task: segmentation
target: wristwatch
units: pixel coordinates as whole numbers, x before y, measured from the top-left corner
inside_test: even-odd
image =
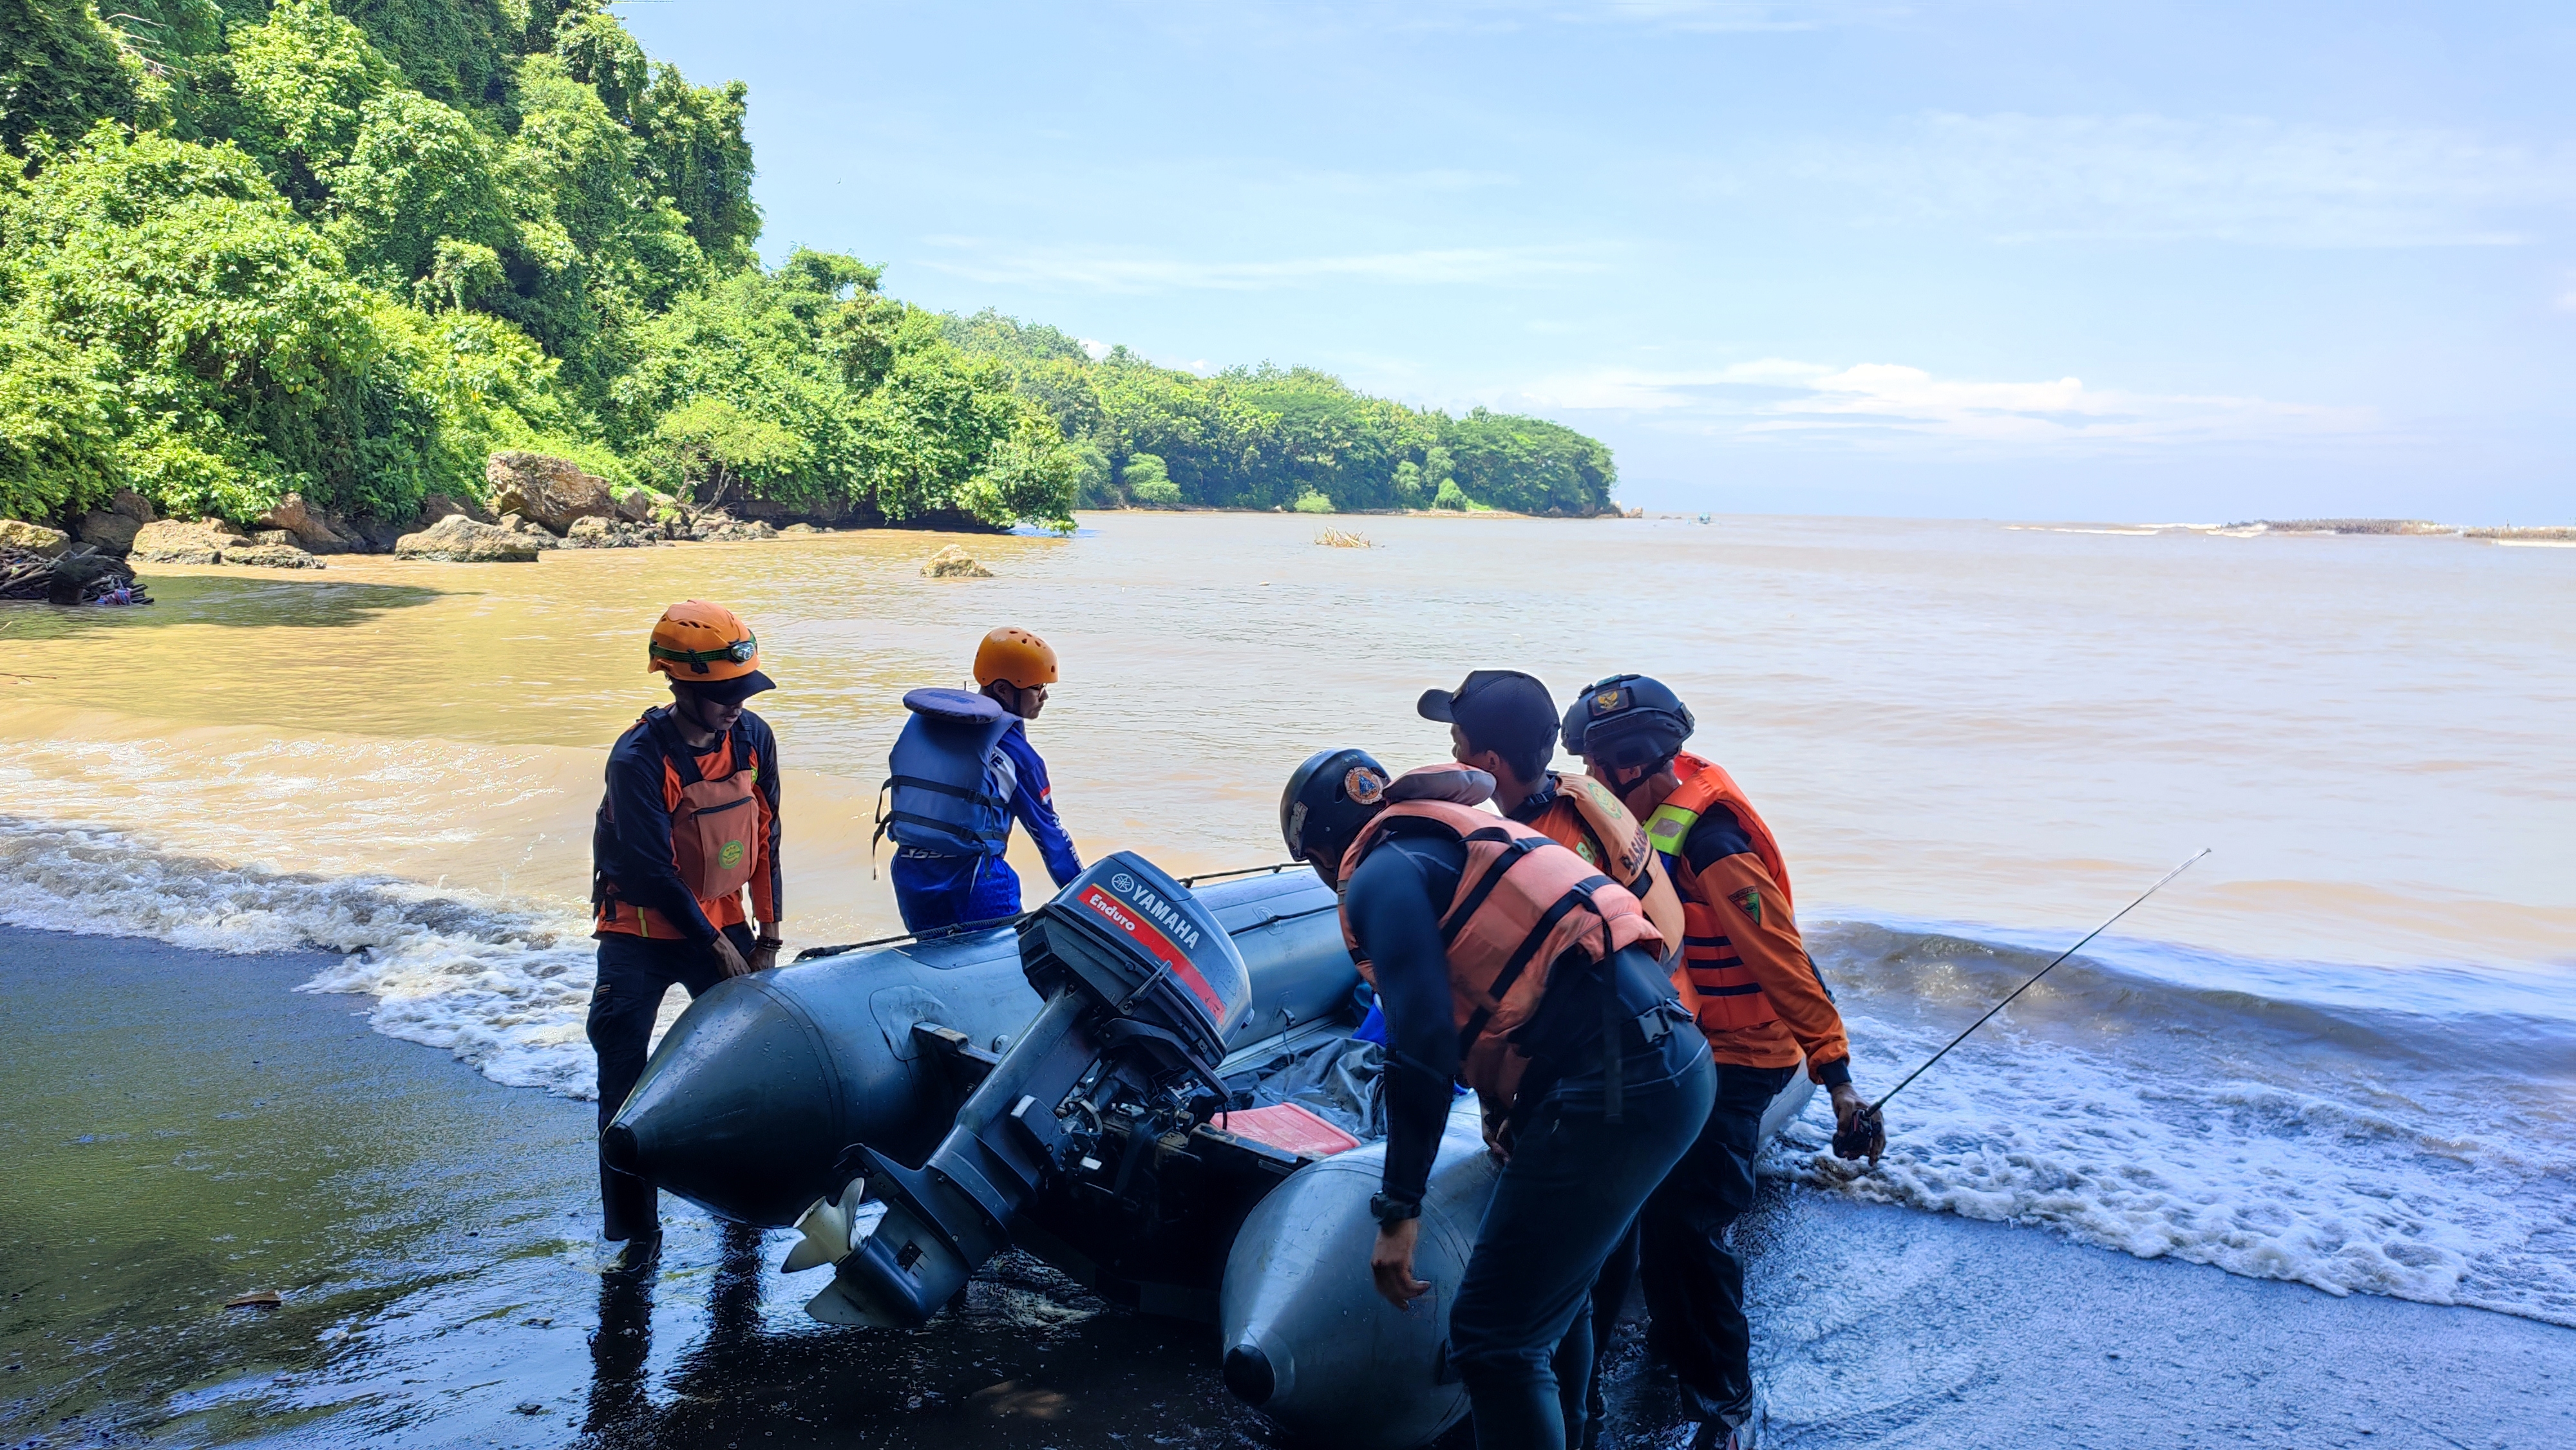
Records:
[[[1401,1222],[1418,1218],[1421,1212],[1420,1201],[1393,1199],[1382,1192],[1372,1196],[1369,1202],[1370,1213],[1382,1229],[1388,1229]]]

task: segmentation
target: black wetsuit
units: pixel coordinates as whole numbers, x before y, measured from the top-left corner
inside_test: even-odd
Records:
[[[1606,1256],[1706,1119],[1713,1084],[1706,1045],[1670,998],[1670,986],[1649,952],[1632,948],[1613,957],[1608,979],[1573,962],[1559,969],[1520,1041],[1536,1060],[1515,1106],[1511,1150],[1450,1316],[1451,1361],[1470,1392],[1478,1450],[1559,1450],[1580,1440],[1592,1350],[1587,1298]],[[1347,884],[1346,904],[1352,931],[1373,967],[1388,1033],[1386,1197],[1419,1202],[1444,1127],[1460,1058],[1440,917],[1457,895],[1465,848],[1443,837],[1405,836],[1373,849]],[[1615,1123],[1605,1113],[1604,1017],[1618,1020],[1621,1112]],[[1616,991],[1619,1007],[1605,1014],[1603,990]]]

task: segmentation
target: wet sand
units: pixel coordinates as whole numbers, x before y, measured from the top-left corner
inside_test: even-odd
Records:
[[[674,1203],[663,1269],[640,1284],[603,1277],[608,1248],[591,1237],[590,1105],[497,1086],[447,1055],[370,1032],[363,998],[293,992],[334,959],[309,952],[227,957],[150,942],[0,928],[0,1150],[11,1170],[0,1178],[0,1442],[15,1447],[213,1443],[685,1447],[911,1444],[1035,1447],[1271,1444],[1267,1430],[1220,1389],[1209,1330],[1105,1309],[1032,1264],[978,1282],[967,1310],[910,1335],[827,1329],[800,1309],[822,1276],[777,1276],[789,1235],[729,1231]],[[2576,1443],[2576,1331],[2503,1315],[2319,1291],[2080,1247],[2038,1231],[1774,1189],[1745,1228],[1774,1444],[1801,1446],[2546,1446]],[[1616,1444],[1670,1443],[1670,1402],[1629,1342],[1613,1382]],[[226,1298],[276,1288],[282,1308],[224,1310]]]

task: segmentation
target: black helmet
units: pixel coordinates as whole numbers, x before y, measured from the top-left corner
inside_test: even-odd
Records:
[[[1675,694],[1660,682],[1644,675],[1622,674],[1596,682],[1583,691],[1566,714],[1563,731],[1566,746],[1607,769],[1620,770],[1657,765],[1674,755],[1695,729],[1695,718]]]
[[[1322,751],[1309,758],[1291,775],[1281,800],[1281,830],[1289,855],[1304,859],[1317,849],[1336,856],[1345,851],[1364,825],[1386,804],[1385,790],[1391,778],[1385,768],[1363,750],[1348,748]]]

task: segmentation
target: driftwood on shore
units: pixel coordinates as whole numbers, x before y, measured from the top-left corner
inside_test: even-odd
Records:
[[[98,553],[84,544],[53,558],[25,549],[0,547],[0,599],[68,605],[95,604],[147,604],[152,602],[136,580],[133,570],[123,559]]]

